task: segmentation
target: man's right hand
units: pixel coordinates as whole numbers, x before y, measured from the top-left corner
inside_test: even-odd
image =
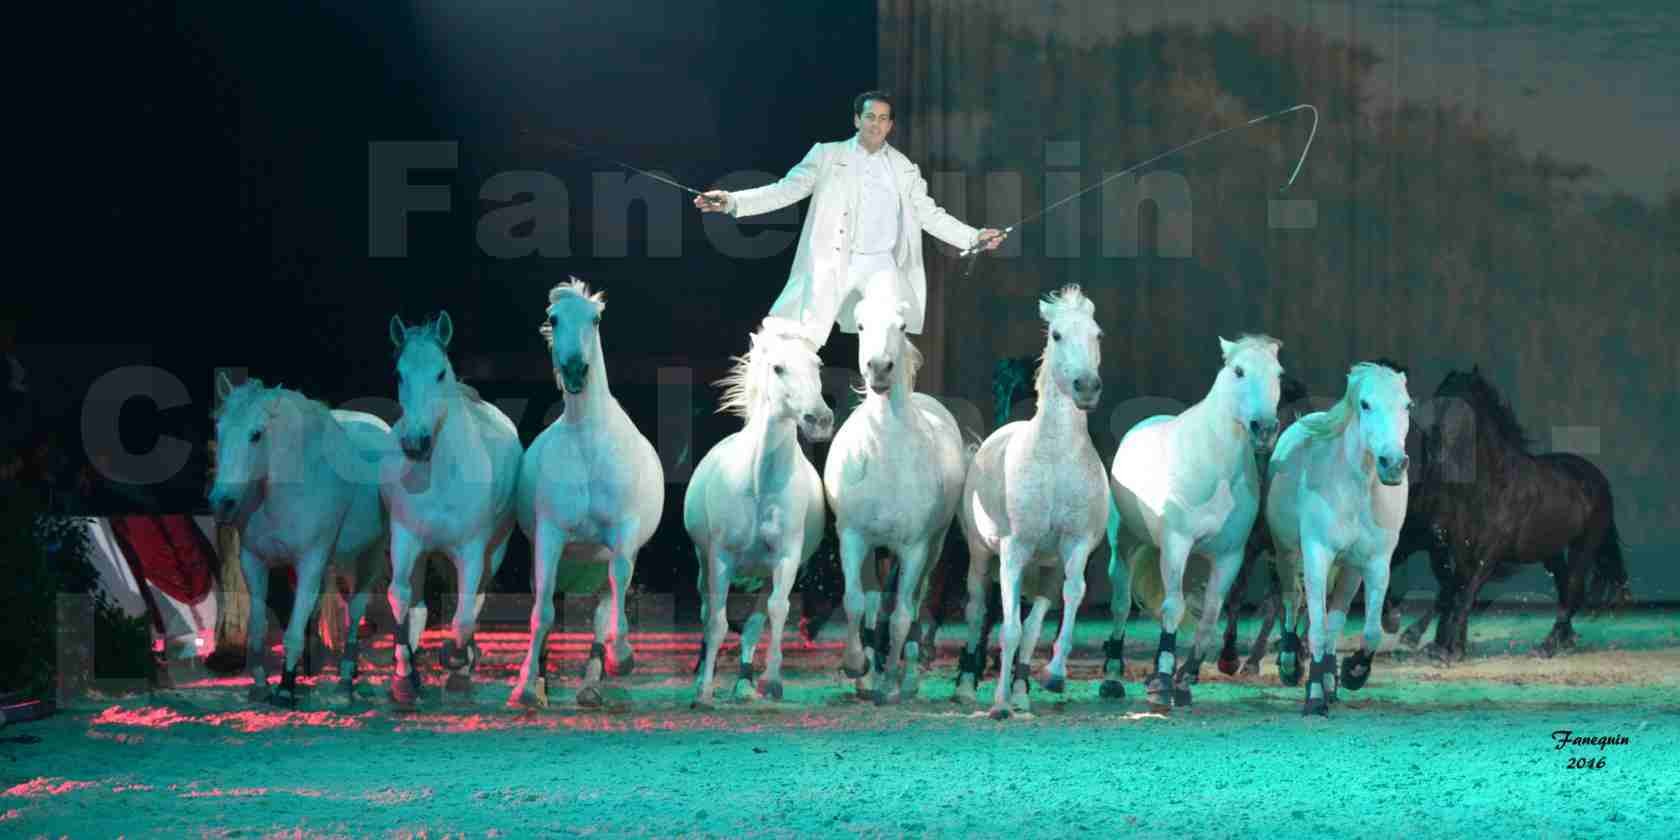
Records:
[[[731,202],[729,192],[721,190],[711,190],[695,196],[693,200],[694,205],[703,212],[726,212]]]

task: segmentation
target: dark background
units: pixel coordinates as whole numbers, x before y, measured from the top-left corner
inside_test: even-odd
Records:
[[[125,447],[144,452],[164,433],[194,442],[194,460],[172,482],[136,488],[110,483],[93,507],[202,510],[213,370],[229,366],[338,406],[352,399],[396,396],[387,322],[394,313],[412,322],[447,309],[453,318],[455,367],[490,400],[530,399],[518,425],[527,444],[561,405],[536,328],[549,287],[574,273],[608,296],[603,340],[615,393],[652,437],[660,367],[691,367],[694,422],[703,448],[731,424],[711,415],[710,387],[784,283],[789,259],[730,260],[709,244],[687,196],[673,189],[655,195],[683,205],[681,257],[648,257],[645,207],[632,207],[626,257],[594,257],[591,176],[624,172],[560,146],[522,142],[531,137],[556,136],[704,189],[731,171],[784,172],[816,141],[849,136],[851,97],[876,83],[876,21],[872,3],[629,2],[326,4],[140,3],[88,30],[70,70],[75,89],[51,142],[73,175],[78,236],[58,268],[13,287],[12,304],[41,427],[61,429],[65,447],[76,448],[84,395],[94,378],[122,364],[155,365],[186,384],[192,403],[160,411],[144,400],[128,402],[119,414]],[[407,257],[369,257],[368,143],[379,141],[457,141],[459,169],[415,174],[412,183],[452,185],[451,212],[410,214]],[[508,170],[541,170],[563,181],[571,198],[570,257],[497,259],[478,248],[474,225],[499,204],[477,200],[486,179]],[[671,484],[667,518],[645,558],[679,550],[682,484]],[[679,564],[687,586],[693,562],[685,546],[679,559],[642,562],[638,581],[666,590]],[[522,581],[523,540],[516,540],[508,576]]]

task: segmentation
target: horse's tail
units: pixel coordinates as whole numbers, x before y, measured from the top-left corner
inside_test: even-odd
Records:
[[[1589,601],[1593,606],[1616,608],[1625,605],[1632,600],[1623,548],[1616,525],[1613,519],[1605,534],[1593,572],[1593,581],[1589,589],[1590,595]]]

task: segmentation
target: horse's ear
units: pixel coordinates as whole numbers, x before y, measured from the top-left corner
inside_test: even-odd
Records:
[[[219,400],[225,400],[230,395],[234,388],[233,384],[227,375],[225,371],[218,371],[215,384],[216,394]]]
[[[439,314],[436,324],[437,336],[441,344],[446,348],[448,347],[452,338],[453,330],[452,320],[446,310]]]
[[[1049,322],[1052,318],[1052,307],[1049,300],[1039,300],[1039,313],[1042,320]]]
[[[1234,350],[1236,345],[1232,342],[1225,339],[1222,336],[1218,338],[1221,351],[1222,358],[1228,358]]]
[[[403,345],[406,335],[406,328],[401,319],[400,315],[393,315],[389,325],[389,334],[393,345],[399,348]]]

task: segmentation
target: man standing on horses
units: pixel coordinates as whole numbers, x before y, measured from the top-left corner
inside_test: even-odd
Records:
[[[865,290],[877,283],[892,284],[896,298],[911,304],[906,319],[909,333],[921,333],[927,298],[920,232],[925,231],[957,248],[996,249],[1007,235],[997,229],[975,229],[956,219],[932,201],[918,167],[886,141],[895,117],[891,96],[881,91],[866,91],[853,100],[855,136],[848,140],[815,144],[805,158],[776,183],[737,192],[714,190],[695,197],[694,204],[704,212],[726,212],[736,217],[759,216],[812,196],[787,284],[766,318],[791,319],[820,348],[837,319],[843,332],[857,332],[852,309]]]

